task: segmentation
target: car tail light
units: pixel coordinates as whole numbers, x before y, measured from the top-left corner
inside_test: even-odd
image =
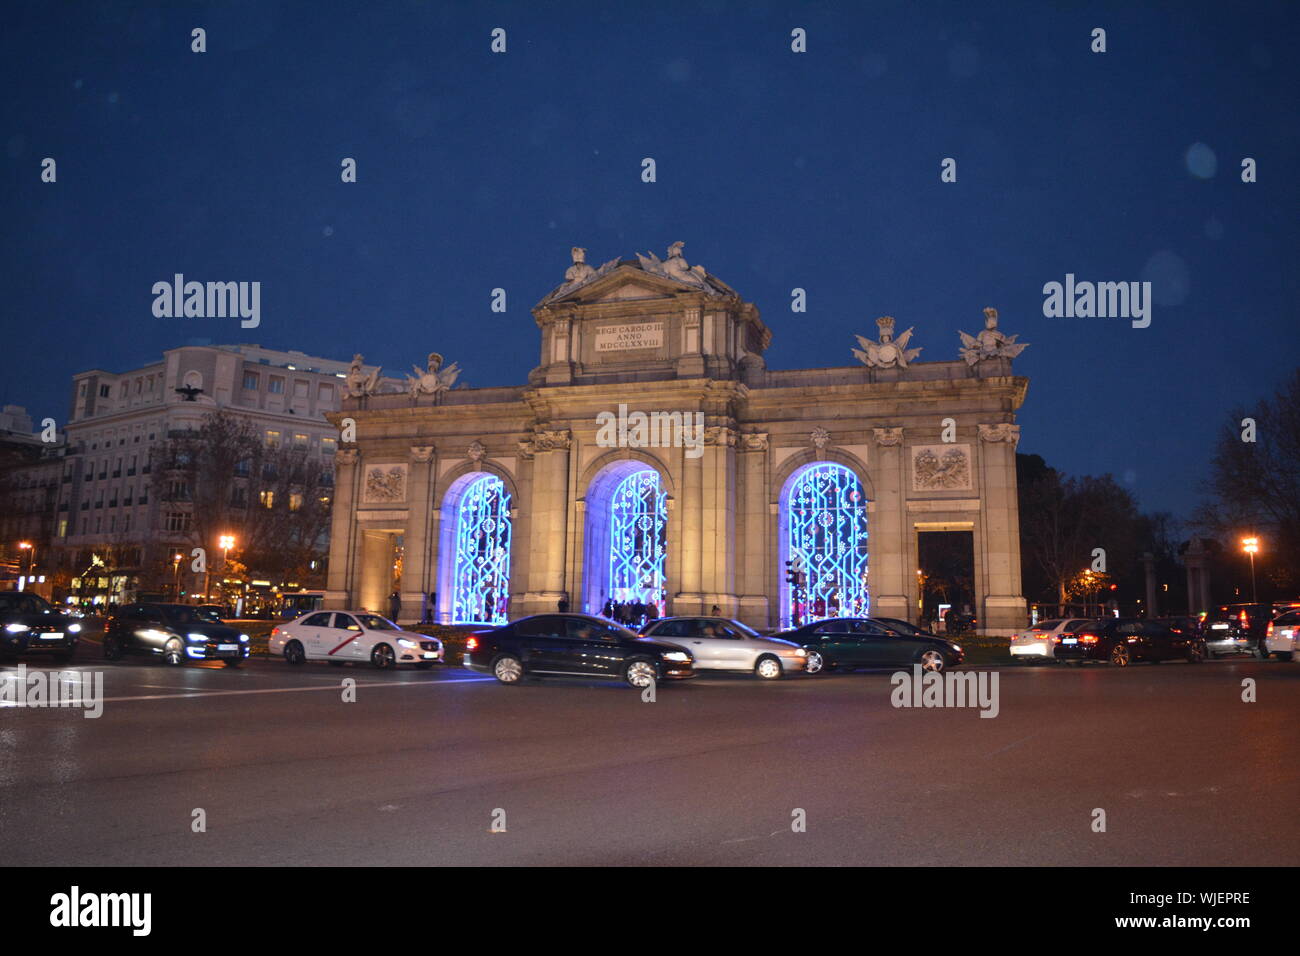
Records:
[[[270,637],[274,637],[280,633],[280,629],[277,627],[273,627]]]
[[[1272,637],[1274,632],[1274,625],[1272,621],[1270,621],[1267,623],[1265,635],[1266,639]]]
[[[1248,614],[1244,609],[1240,614],[1240,620],[1242,624],[1248,624]]]
[[[1061,643],[1062,637],[1059,635],[1052,637],[1053,644],[1057,644]]]
[[[1098,636],[1093,634],[1080,634],[1079,639],[1080,643],[1091,644],[1097,643],[1098,639]]]
[[[479,643],[476,637],[472,636],[467,639],[465,646],[467,651],[472,651],[478,648]]]

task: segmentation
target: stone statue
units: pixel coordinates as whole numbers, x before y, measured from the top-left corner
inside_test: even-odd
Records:
[[[377,367],[368,376],[363,369],[363,356],[355,353],[345,380],[348,396],[354,398],[358,398],[374,394],[378,391],[381,368]]]
[[[970,367],[983,360],[1002,357],[1013,360],[1029,343],[1016,343],[1016,335],[1006,336],[997,329],[998,313],[996,308],[984,308],[985,328],[978,335],[973,337],[959,330],[959,334],[963,347],[958,351]]]
[[[453,363],[445,369],[442,368],[443,356],[435,351],[428,355],[426,369],[422,370],[417,366],[413,366],[414,375],[407,375],[407,384],[412,397],[427,395],[437,396],[453,386],[460,373],[458,363]]]
[[[684,246],[684,241],[676,241],[668,247],[666,260],[661,260],[651,252],[644,256],[636,254],[642,270],[690,285],[700,287],[708,291],[719,291],[710,281],[703,265],[689,266],[683,256],[682,250]]]
[[[593,276],[596,270],[585,262],[585,248],[575,246],[571,248],[572,264],[565,274],[566,283],[582,282]]]
[[[909,328],[895,339],[893,333],[895,321],[893,317],[885,316],[877,319],[877,324],[879,331],[879,342],[872,341],[860,335],[855,336],[862,348],[852,350],[854,355],[865,365],[876,368],[908,367],[908,362],[914,360],[920,354],[921,348],[908,349],[907,346],[914,328]]]

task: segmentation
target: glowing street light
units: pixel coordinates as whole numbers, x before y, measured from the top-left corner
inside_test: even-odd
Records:
[[[1247,537],[1242,540],[1242,545],[1243,549],[1249,556],[1250,560],[1252,583],[1252,603],[1257,603],[1256,581],[1255,570],[1255,555],[1259,550],[1259,539],[1256,537]]]

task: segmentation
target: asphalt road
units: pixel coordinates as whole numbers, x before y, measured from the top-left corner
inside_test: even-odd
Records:
[[[424,672],[251,661],[235,671],[204,665],[172,669],[146,663],[102,664],[89,644],[75,670],[104,673],[104,710],[97,720],[71,709],[0,708],[0,844],[9,865],[857,864],[1294,865],[1300,856],[1300,664],[1233,660],[1111,668],[1009,667],[999,672],[999,715],[989,720],[974,709],[897,709],[888,673],[834,674],[763,683],[744,676],[710,677],[659,688],[653,704],[622,684],[559,680],[508,687],[453,666]],[[1258,702],[1241,701],[1245,677],[1256,678]],[[340,681],[356,679],[356,703],[343,702]],[[1093,832],[1094,808],[1106,813],[1106,833]],[[206,832],[192,832],[194,809],[206,814]],[[806,832],[791,828],[796,807],[806,814]]]

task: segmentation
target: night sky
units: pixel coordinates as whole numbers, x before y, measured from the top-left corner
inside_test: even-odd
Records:
[[[94,367],[123,372],[186,342],[248,342],[346,359],[358,350],[396,376],[435,350],[460,363],[471,386],[520,384],[538,360],[538,331],[528,310],[563,278],[572,244],[586,246],[591,264],[684,240],[686,261],[701,264],[759,307],[774,336],[767,363],[776,369],[852,365],[853,333],[875,334],[875,317],[893,314],[927,361],[956,359],[959,330],[979,332],[984,305],[1000,308],[1002,330],[1031,343],[1015,370],[1031,379],[1019,448],[1071,473],[1113,473],[1149,509],[1186,514],[1197,501],[1208,450],[1229,409],[1270,393],[1297,362],[1300,44],[1297,4],[839,3],[374,3],[8,4],[0,44],[4,375],[0,399],[65,421],[71,374]],[[195,280],[262,282],[262,327],[244,332],[235,319],[155,319],[151,286],[179,272]],[[1134,330],[1127,319],[1044,318],[1042,285],[1070,273],[1081,280],[1154,282],[1153,324]],[[341,158],[357,158],[359,183],[340,183]],[[206,28],[208,53],[190,53],[192,27]],[[790,52],[792,28],[807,29],[809,53]],[[1241,183],[1241,158],[1257,159],[1259,182]],[[791,313],[790,290],[807,289],[809,312]],[[58,183],[40,182],[41,159],[57,159]],[[507,54],[489,52],[492,28],[507,30]],[[1108,53],[1090,52],[1092,28],[1106,28]],[[507,313],[489,311],[492,288],[507,289]],[[658,182],[640,182],[642,158],[657,160]],[[939,181],[944,157],[957,159],[957,183]]]

